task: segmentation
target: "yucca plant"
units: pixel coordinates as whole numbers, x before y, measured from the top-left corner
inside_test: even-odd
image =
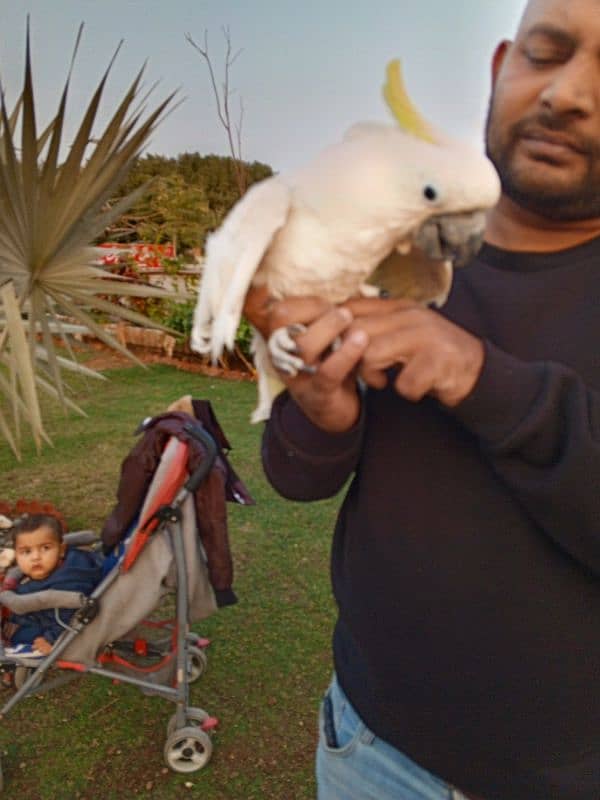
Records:
[[[87,327],[98,339],[136,360],[134,356],[93,319],[94,310],[142,325],[161,327],[125,305],[113,303],[106,296],[174,297],[172,292],[120,279],[98,265],[98,250],[92,246],[109,225],[149,189],[143,185],[111,206],[107,203],[160,120],[172,108],[173,92],[150,112],[144,107],[149,93],[140,99],[143,66],[99,136],[93,130],[107,79],[114,62],[114,56],[89,102],[72,142],[68,146],[63,140],[69,82],[82,31],[80,27],[67,77],[55,117],[40,133],[37,127],[28,26],[23,91],[10,114],[2,91],[0,102],[0,402],[0,433],[19,458],[22,422],[28,423],[38,450],[48,438],[44,430],[38,394],[45,391],[59,400],[63,407],[83,413],[68,395],[62,372],[68,369],[102,377],[77,363],[64,323],[65,317]],[[66,354],[59,357],[53,340],[58,335]]]

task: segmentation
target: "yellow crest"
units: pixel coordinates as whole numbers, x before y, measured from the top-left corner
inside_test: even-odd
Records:
[[[383,87],[383,95],[390,109],[401,126],[407,132],[430,143],[436,143],[436,137],[430,127],[413,104],[409,97],[402,76],[400,62],[398,59],[389,62],[386,69],[386,81]]]

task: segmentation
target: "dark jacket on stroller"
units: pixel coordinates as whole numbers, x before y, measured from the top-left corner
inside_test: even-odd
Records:
[[[248,505],[254,504],[254,500],[230,465],[226,455],[229,444],[208,401],[193,400],[194,416],[213,437],[218,448],[218,456],[209,474],[194,495],[197,529],[205,552],[209,577],[219,607],[235,603],[236,597],[232,588],[233,568],[228,534],[226,500]],[[124,538],[135,519],[159,462],[166,443],[172,435],[189,444],[188,471],[192,473],[206,456],[203,445],[185,431],[191,416],[180,412],[170,412],[145,420],[138,431],[143,435],[123,462],[117,494],[117,503],[105,523],[101,535],[104,550],[107,554]]]
[[[64,560],[48,577],[42,580],[35,580],[28,578],[22,578],[15,588],[15,592],[22,595],[52,589],[57,589],[78,592],[89,596],[102,577],[102,557],[97,553],[74,548],[67,548]],[[11,614],[8,621],[19,626],[11,638],[11,644],[30,644],[38,637],[42,637],[52,645],[64,630],[57,620],[54,609],[49,609],[22,614]],[[65,625],[74,613],[73,609],[59,609],[59,617]]]

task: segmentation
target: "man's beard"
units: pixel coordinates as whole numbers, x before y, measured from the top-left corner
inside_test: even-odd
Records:
[[[577,147],[582,153],[582,158],[587,158],[588,168],[580,180],[568,186],[556,184],[552,185],[550,167],[547,181],[539,181],[527,171],[515,168],[513,158],[514,150],[520,138],[529,130],[554,132],[561,131],[574,137],[568,117],[556,115],[550,112],[542,112],[534,117],[523,119],[510,128],[504,137],[494,117],[493,96],[488,111],[486,126],[486,153],[496,168],[500,177],[503,193],[523,208],[551,220],[560,221],[577,221],[600,217],[600,141],[593,141],[576,138]]]

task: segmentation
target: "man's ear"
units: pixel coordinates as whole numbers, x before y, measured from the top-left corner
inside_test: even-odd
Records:
[[[493,55],[491,64],[492,86],[495,86],[498,75],[507,54],[513,43],[509,40],[502,40],[497,46]]]
[[[60,556],[62,559],[65,555],[67,547],[67,543],[63,540],[60,545]]]

